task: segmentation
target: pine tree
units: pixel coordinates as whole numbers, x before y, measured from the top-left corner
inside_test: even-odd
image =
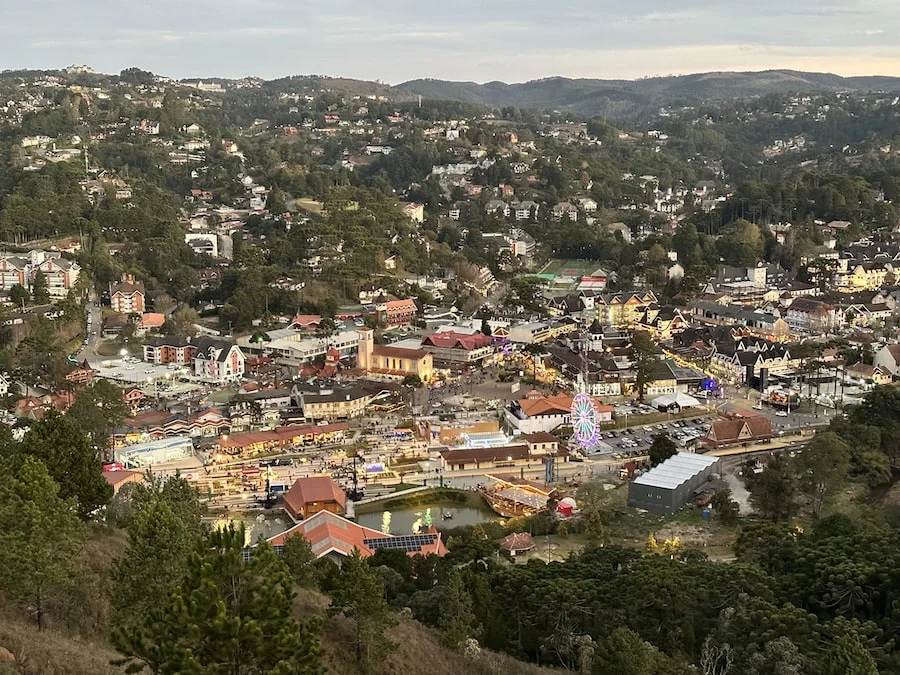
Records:
[[[12,452],[20,457],[32,456],[43,461],[52,478],[59,484],[59,494],[64,500],[74,496],[78,503],[78,513],[85,520],[97,509],[109,503],[113,490],[103,477],[101,463],[87,435],[71,420],[55,412],[51,412],[46,415],[25,434],[22,443],[12,448]]]
[[[119,630],[139,625],[150,612],[161,608],[187,570],[188,559],[196,540],[197,533],[174,512],[170,504],[166,500],[158,499],[135,514],[128,527],[128,544],[125,555],[115,562],[111,576],[113,581],[110,594],[113,610],[113,625]]]
[[[287,567],[295,583],[300,587],[311,588],[316,586],[316,572],[315,563],[317,559],[308,540],[301,535],[295,535],[286,538],[281,553],[281,559]]]
[[[77,558],[82,549],[85,533],[76,513],[76,499],[61,499],[59,486],[50,476],[45,465],[36,458],[26,456],[18,467],[9,462],[0,462],[0,586],[5,596],[33,611],[39,631],[43,628],[46,597],[70,579],[77,566]]]
[[[472,598],[463,582],[462,576],[458,570],[452,570],[441,594],[439,619],[438,624],[447,645],[454,648],[459,648],[466,639],[476,636],[479,631],[473,611]]]
[[[824,675],[878,675],[878,668],[873,658],[862,643],[858,634],[854,631],[847,631],[837,639],[826,655],[823,671]]]
[[[331,593],[330,613],[335,614],[342,614],[356,624],[356,653],[358,665],[363,669],[366,663],[375,662],[383,658],[396,647],[385,635],[385,630],[394,625],[396,621],[385,599],[382,585],[375,573],[361,556],[357,550],[343,562],[334,590]]]
[[[224,675],[255,675],[260,672],[281,675],[318,675],[324,673],[317,634],[319,622],[314,619],[299,624],[292,615],[293,588],[288,572],[269,546],[264,544],[256,548],[248,561],[243,560],[244,530],[229,526],[202,539],[190,559],[187,573],[170,597],[164,609],[151,612],[136,630],[115,630],[113,637],[114,645],[127,657],[120,663],[127,663],[131,673],[147,665],[153,673],[172,673]]]
[[[35,275],[32,285],[32,296],[35,303],[39,305],[50,303],[50,295],[47,283],[46,277],[43,271],[39,269]]]

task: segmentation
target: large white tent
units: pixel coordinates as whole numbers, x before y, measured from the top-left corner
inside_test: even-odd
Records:
[[[701,405],[698,399],[683,393],[675,393],[671,394],[665,394],[655,398],[651,402],[651,406],[660,410],[681,409],[693,407],[698,407]]]

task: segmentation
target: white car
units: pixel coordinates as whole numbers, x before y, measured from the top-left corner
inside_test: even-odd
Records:
[[[788,413],[787,412],[783,410],[778,410],[780,411],[776,411],[775,415],[779,417],[788,417]]]

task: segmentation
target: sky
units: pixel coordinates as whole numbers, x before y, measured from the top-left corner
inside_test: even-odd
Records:
[[[457,80],[517,82],[546,77],[630,78],[720,70],[756,70],[786,68],[851,75],[875,74],[900,76],[900,2],[894,0],[613,0],[458,0],[448,3],[431,0],[123,0],[42,0],[38,2],[3,0],[0,4],[0,68],[60,68],[70,64],[88,64],[99,72],[114,73],[132,65],[171,77],[278,77],[293,74],[315,74],[383,81],[392,84],[423,77]]]

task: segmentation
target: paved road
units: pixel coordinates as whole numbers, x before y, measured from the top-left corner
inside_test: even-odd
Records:
[[[87,308],[88,326],[86,335],[88,342],[74,357],[80,362],[85,359],[92,360],[97,359],[97,348],[101,340],[102,316],[102,309],[93,303],[89,303]]]

